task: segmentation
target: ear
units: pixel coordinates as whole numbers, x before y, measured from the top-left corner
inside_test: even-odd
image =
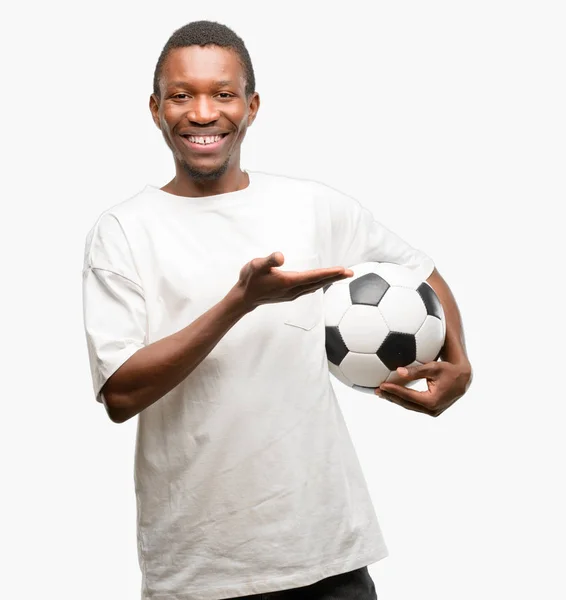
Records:
[[[150,97],[149,102],[149,106],[153,121],[157,127],[161,130],[160,122],[159,117],[159,100],[153,92]]]
[[[258,93],[254,92],[248,102],[248,110],[249,110],[247,126],[251,126],[255,119],[260,105],[260,97]]]

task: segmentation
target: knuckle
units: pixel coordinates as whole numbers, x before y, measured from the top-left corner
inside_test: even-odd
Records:
[[[444,365],[440,362],[442,361],[436,361],[430,366],[430,371],[432,375],[437,376],[443,371],[444,367]]]

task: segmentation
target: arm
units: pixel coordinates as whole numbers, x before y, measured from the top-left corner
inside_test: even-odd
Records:
[[[83,305],[85,329],[95,396],[105,407],[112,422],[121,423],[136,415],[161,398],[188,376],[213,349],[227,332],[247,311],[233,287],[223,299],[180,331],[148,344],[148,317],[145,293],[125,231],[119,219],[112,213],[102,215],[87,236],[83,274]]]
[[[448,285],[435,268],[427,280],[437,294],[444,309],[446,324],[446,335],[445,342],[440,354],[440,361],[433,362],[420,366],[404,368],[399,368],[397,372],[401,379],[400,384],[384,383],[376,390],[377,394],[408,409],[437,417],[466,393],[472,381],[472,367],[466,352],[464,335],[460,313],[454,297]],[[426,377],[428,390],[421,392],[404,387],[405,383]]]
[[[329,217],[328,225],[322,230],[331,232],[325,239],[323,254],[327,262],[349,266],[367,261],[390,262],[406,266],[431,285],[440,299],[446,317],[446,339],[441,354],[441,361],[432,362],[419,367],[401,368],[397,371],[402,385],[417,379],[427,378],[428,392],[420,392],[392,383],[384,383],[376,390],[377,394],[409,409],[435,416],[440,414],[465,393],[471,382],[471,367],[466,352],[460,314],[453,295],[447,284],[435,268],[432,259],[423,252],[410,245],[375,219],[369,210],[349,196],[322,184],[316,184],[315,189],[317,197],[326,209]]]
[[[234,287],[222,300],[182,330],[148,345],[140,349],[124,363],[107,381],[101,389],[105,407],[111,420],[116,423],[122,423],[136,415],[161,398],[185,379],[214,348],[229,330],[248,312]]]
[[[461,365],[462,371],[468,374],[468,378],[471,379],[471,366],[466,351],[464,334],[461,317],[456,301],[447,283],[435,268],[427,280],[428,283],[432,286],[440,300],[444,311],[446,322],[446,336],[444,345],[441,352],[440,358],[453,364]]]
[[[402,265],[412,270],[423,281],[433,273],[434,263],[428,255],[409,244],[375,218],[372,212],[355,199],[324,184],[315,184],[314,194],[320,210],[320,231],[324,232],[321,236],[321,254],[326,264],[342,264],[348,267],[365,262],[388,262]]]
[[[274,268],[282,264],[283,258],[278,252],[267,257],[253,259],[242,268],[237,282],[223,299],[186,327],[175,333],[138,349],[114,371],[100,388],[101,395],[109,416],[113,422],[121,423],[136,415],[157,401],[180,383],[202,362],[232,327],[244,316],[262,304],[292,300],[301,295],[315,291],[325,285],[353,275],[352,271],[339,267],[299,272],[284,272]],[[132,302],[137,301],[138,296],[129,296]]]

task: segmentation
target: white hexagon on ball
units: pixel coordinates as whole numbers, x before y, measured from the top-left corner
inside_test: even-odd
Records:
[[[418,293],[414,290],[400,287],[390,287],[381,300],[378,306],[379,310],[390,330],[401,333],[414,334],[418,331],[424,322],[427,315],[426,309],[424,304]]]
[[[324,303],[325,325],[328,326],[338,326],[342,318],[348,309],[352,306],[350,296],[349,286],[337,286],[335,282],[324,294]]]
[[[354,384],[347,378],[341,370],[339,366],[336,365],[329,361],[328,365],[330,373],[336,377],[339,381],[352,388]]]
[[[388,368],[383,364],[376,354],[366,354],[349,352],[340,364],[340,368],[347,379],[358,385],[366,387],[378,387],[388,376],[390,372]]]
[[[343,340],[349,350],[358,353],[376,353],[379,348],[389,333],[389,329],[377,307],[373,306],[359,304],[350,306],[344,315],[339,326],[339,330]]]

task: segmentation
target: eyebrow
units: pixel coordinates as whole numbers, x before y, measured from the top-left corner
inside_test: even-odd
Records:
[[[218,87],[228,87],[233,85],[233,82],[230,80],[219,80],[213,82],[213,86]],[[168,84],[169,86],[176,87],[183,87],[190,86],[190,83],[186,81],[173,81]]]

